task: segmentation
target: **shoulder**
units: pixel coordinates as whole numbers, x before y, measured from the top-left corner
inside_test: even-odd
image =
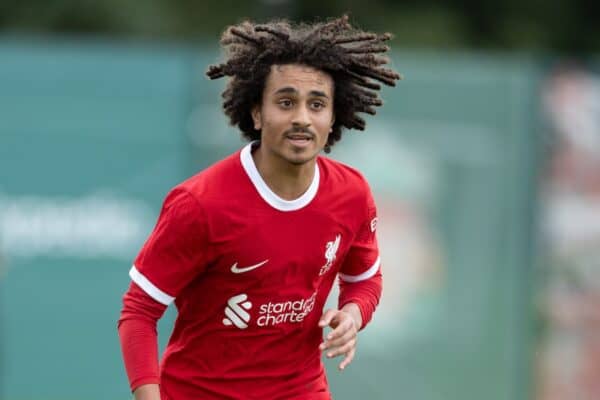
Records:
[[[231,199],[236,199],[240,197],[237,192],[244,189],[243,171],[240,163],[238,151],[188,178],[173,187],[165,197],[161,214],[177,223],[194,225],[194,229],[211,233],[216,221],[221,221],[222,217],[230,212]]]
[[[365,195],[370,193],[370,190],[368,182],[362,173],[358,170],[342,162],[323,156],[319,156],[318,162],[321,178],[327,186],[346,192],[346,193],[351,192]]]
[[[353,232],[357,232],[376,216],[376,211],[375,203],[367,180],[360,171],[341,162],[325,157],[319,156],[319,171],[322,179],[320,187],[320,204],[329,210],[330,214],[338,221],[342,221],[350,227]]]
[[[212,199],[217,200],[231,195],[231,191],[240,186],[243,182],[244,176],[240,161],[240,152],[238,151],[215,163],[192,176],[175,186],[173,190],[186,192],[193,197],[199,202],[203,203],[210,202]]]

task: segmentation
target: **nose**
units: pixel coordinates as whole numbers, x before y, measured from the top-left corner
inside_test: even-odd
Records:
[[[298,105],[300,106],[296,107],[296,111],[293,116],[292,123],[294,126],[307,127],[311,125],[311,123],[309,111],[306,105]]]

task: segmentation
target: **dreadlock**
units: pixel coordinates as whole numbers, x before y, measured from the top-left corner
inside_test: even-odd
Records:
[[[327,73],[332,77],[334,84],[334,110],[335,120],[325,148],[328,153],[332,145],[341,139],[342,128],[364,130],[366,123],[357,113],[376,114],[375,108],[383,104],[378,95],[382,83],[389,86],[395,86],[395,81],[402,78],[398,73],[383,66],[390,60],[382,54],[390,50],[385,42],[392,38],[390,33],[378,34],[361,31],[351,26],[346,16],[326,22],[293,26],[288,21],[276,21],[266,24],[255,24],[248,21],[227,28],[221,37],[221,44],[227,51],[227,61],[217,65],[211,65],[207,72],[208,77],[215,79],[227,76],[232,78],[222,94],[224,111],[232,125],[237,125],[248,140],[260,140],[260,131],[254,128],[251,111],[255,105],[260,104],[266,80],[272,65],[296,63],[309,66]]]

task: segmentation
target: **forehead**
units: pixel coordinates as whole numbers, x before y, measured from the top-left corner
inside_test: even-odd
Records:
[[[308,92],[315,90],[322,91],[331,97],[333,90],[333,80],[330,75],[322,71],[309,66],[297,64],[287,64],[285,65],[273,65],[266,81],[265,89],[268,93],[272,93],[284,87],[291,87],[301,93]]]

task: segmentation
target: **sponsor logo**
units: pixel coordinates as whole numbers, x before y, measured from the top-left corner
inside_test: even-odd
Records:
[[[223,324],[227,326],[235,325],[238,329],[246,329],[250,320],[250,314],[246,311],[252,309],[252,303],[246,299],[248,299],[247,294],[240,294],[230,298],[227,302],[227,306],[225,308],[225,312],[226,318],[223,319]]]
[[[371,220],[370,225],[371,232],[375,232],[378,220],[378,218],[376,217]]]
[[[236,274],[248,272],[258,268],[262,266],[268,262],[270,260],[266,260],[256,264],[255,264],[251,266],[238,268],[237,263],[233,264],[231,268],[231,272],[236,273]]]
[[[326,264],[322,266],[320,270],[319,275],[324,275],[330,269],[334,262],[336,258],[336,254],[339,248],[340,243],[341,239],[341,235],[338,234],[334,241],[327,242],[326,247],[325,255],[324,256],[326,260]]]
[[[310,297],[302,299],[282,301],[283,302],[270,302],[262,304],[258,307],[258,317],[255,323],[260,327],[275,326],[284,323],[300,323],[314,308],[316,297],[316,291]],[[252,304],[245,293],[229,298],[225,311],[226,318],[223,319],[223,324],[227,326],[235,326],[240,329],[246,329],[250,323],[251,317],[248,311],[252,308]]]
[[[263,304],[259,307],[259,316],[257,320],[257,325],[262,327],[267,326],[274,326],[283,323],[300,323],[313,310],[316,297],[316,291],[309,298],[296,300],[295,301],[271,302]]]

